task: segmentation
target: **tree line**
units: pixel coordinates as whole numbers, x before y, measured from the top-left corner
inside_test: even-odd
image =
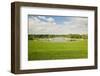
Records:
[[[31,40],[33,40],[35,38],[49,38],[62,37],[70,38],[74,38],[81,39],[79,38],[86,39],[88,38],[88,35],[86,34],[81,34],[83,35],[78,34],[74,34],[62,35],[51,35],[47,34],[43,35],[44,34],[38,35],[34,35],[36,34],[32,35],[28,35],[28,39]]]

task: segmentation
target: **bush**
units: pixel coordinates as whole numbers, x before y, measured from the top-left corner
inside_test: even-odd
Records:
[[[33,36],[32,35],[28,35],[28,40],[33,40]]]

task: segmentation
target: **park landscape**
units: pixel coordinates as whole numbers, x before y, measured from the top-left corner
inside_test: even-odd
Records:
[[[86,17],[75,17],[69,16],[71,17],[67,16],[47,16],[33,15],[29,15],[28,18],[28,60],[50,60],[67,59],[79,59],[88,58],[88,29],[87,31],[88,27],[88,18]]]

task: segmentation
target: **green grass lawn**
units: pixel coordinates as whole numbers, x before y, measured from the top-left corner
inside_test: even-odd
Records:
[[[35,40],[37,41],[33,40],[28,40],[28,60],[48,60],[63,59],[72,59],[83,58],[87,58],[88,56],[88,49],[87,51],[88,47],[87,48],[88,44],[87,46],[87,40],[72,41],[64,42],[55,42],[45,41]]]

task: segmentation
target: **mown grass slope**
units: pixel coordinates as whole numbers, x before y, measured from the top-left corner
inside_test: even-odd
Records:
[[[87,45],[88,47],[87,41],[85,38],[84,40],[74,41],[60,42],[52,42],[48,41],[34,40],[28,40],[28,60],[48,60],[63,59],[72,59],[83,58],[87,58],[88,56],[87,52],[88,53],[87,49],[88,49]]]

